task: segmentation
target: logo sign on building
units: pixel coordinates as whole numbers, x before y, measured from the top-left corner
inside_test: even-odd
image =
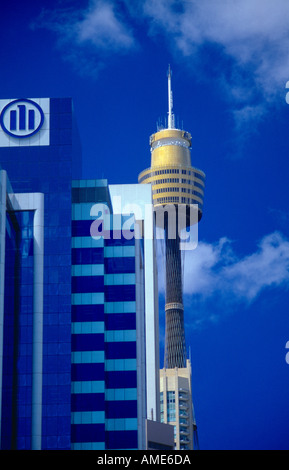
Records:
[[[40,99],[26,99],[4,100],[0,100],[0,147],[21,146],[34,146],[49,145],[49,133],[50,113],[49,98],[42,98]]]

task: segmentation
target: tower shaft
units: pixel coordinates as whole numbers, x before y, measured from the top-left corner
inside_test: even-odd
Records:
[[[165,368],[184,368],[186,363],[186,347],[185,342],[184,319],[183,294],[182,289],[182,263],[181,254],[179,246],[179,235],[172,239],[168,235],[168,227],[165,227],[166,270],[166,302],[165,306],[166,318],[165,345]]]

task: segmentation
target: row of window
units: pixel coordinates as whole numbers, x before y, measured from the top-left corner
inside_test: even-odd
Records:
[[[132,256],[134,260],[135,252],[135,246],[108,246],[104,247],[104,257],[107,258],[121,258],[119,257],[128,258],[132,258]],[[127,271],[122,271],[125,272]]]
[[[107,274],[104,278],[104,284],[107,285],[134,285],[136,282],[136,277],[135,273],[122,273],[120,274]]]
[[[137,389],[135,388],[117,388],[113,389],[106,389],[105,392],[105,400],[108,401],[118,401],[129,400],[127,401],[133,400],[137,400]]]
[[[138,423],[137,422],[137,418],[119,418],[117,419],[107,419],[106,422],[106,430],[109,431],[120,431],[133,430],[137,430]]]
[[[136,312],[136,301],[118,301],[104,302],[104,294],[100,298],[101,293],[93,294],[89,293],[87,294],[73,294],[72,299],[72,304],[71,306],[73,318],[78,318],[78,320],[83,321],[84,318],[93,318],[95,313],[95,318],[96,320],[102,317],[104,311],[107,314],[131,314]]]
[[[204,189],[204,184],[202,185],[197,182],[194,180],[186,179],[182,178],[181,181],[184,184],[191,184],[195,186],[201,188],[199,189]]]
[[[134,330],[111,330],[105,332],[105,341],[108,342],[123,342],[136,341],[136,331]]]
[[[179,174],[197,177],[203,181],[205,180],[205,178],[203,174],[193,170],[177,169],[166,169],[162,170],[158,170],[152,171],[144,175],[139,179],[139,183],[141,183],[148,178],[160,175],[167,174]]]
[[[72,237],[72,248],[103,248],[104,246],[104,239],[103,237],[99,237],[99,239],[93,238],[89,233],[84,236],[80,236]]]
[[[73,276],[72,279],[72,285],[71,292],[74,294],[99,293],[104,293],[105,296],[105,300],[109,302],[121,300],[122,301],[135,301],[135,285],[132,283],[127,285],[121,284],[104,285],[104,276],[87,276],[77,277]]]
[[[180,181],[180,179],[178,178],[165,178],[163,179],[159,179],[154,182],[157,184],[174,183],[179,183]]]
[[[201,184],[194,180],[181,178],[161,178],[163,179],[158,179],[153,182],[155,184],[177,183],[187,184],[195,186],[203,190],[204,188],[204,184]]]
[[[71,413],[72,424],[87,424],[104,423],[105,421],[105,412],[103,411],[95,411],[91,412],[89,411],[81,412],[83,411],[78,412],[76,411]]]
[[[72,294],[72,301],[71,299],[72,305],[85,305],[104,304],[104,295],[103,291],[98,293],[78,293]]]
[[[132,215],[125,216],[127,218],[117,219],[115,216],[112,220],[107,216],[99,213],[99,216],[94,220],[92,220],[89,212],[87,209],[86,212],[82,211],[82,213],[77,220],[72,220],[71,232],[72,236],[78,244],[81,240],[86,244],[81,247],[87,246],[89,242],[83,239],[90,237],[95,241],[90,243],[91,246],[102,247],[102,246],[113,247],[121,247],[134,245],[134,238],[133,236],[135,227],[132,221]],[[61,237],[59,238],[55,237],[50,241],[55,244],[55,241],[59,242],[61,239],[63,245],[58,243],[58,251],[62,254],[65,250],[65,244],[69,246],[67,243],[67,237]]]
[[[117,359],[105,360],[104,355],[104,351],[77,351],[72,353],[72,364],[105,364],[105,371],[127,371],[136,370],[137,365],[135,358],[131,359]]]
[[[103,276],[104,274],[104,265],[102,264],[88,264],[86,265],[73,265],[72,268],[72,277],[76,276],[80,277],[81,276]]]
[[[102,412],[98,412],[91,415],[84,413],[80,414],[76,414],[73,416],[72,427],[72,441],[75,442],[83,440],[83,441],[87,440],[86,435],[91,436],[95,436],[96,440],[104,439],[104,431],[136,431],[136,439],[137,437],[137,418],[130,418],[108,419],[105,420],[104,416],[102,421],[98,413]],[[87,430],[87,426],[94,426],[94,428],[91,428],[89,432]],[[117,448],[116,443],[110,448]],[[82,426],[82,425],[86,425],[86,432]],[[122,449],[122,444],[118,446]],[[80,425],[79,429],[76,428]],[[119,438],[117,442],[120,442]]]
[[[172,203],[179,203],[181,202],[183,204],[192,204],[192,200],[191,198],[179,197],[174,196],[170,196],[168,197],[160,197],[156,199],[155,198],[155,203],[161,204]],[[199,201],[197,204],[198,204],[199,208],[203,206],[202,205]]]
[[[85,381],[72,381],[71,384],[71,393],[74,394],[78,394],[85,393],[83,394],[92,393],[104,393],[105,389],[105,381],[103,380],[87,380]]]
[[[93,203],[102,202],[108,200],[108,188],[106,187],[98,187],[78,188],[74,188],[73,186],[72,191],[72,202],[74,203],[93,202]]]
[[[71,326],[71,330],[72,334],[87,334],[100,333],[104,333],[104,322],[102,321],[89,321],[91,322],[85,321],[87,322],[72,322]],[[105,359],[101,355],[101,357],[100,361],[96,361],[96,362],[100,362]],[[96,358],[94,358],[95,362]],[[91,361],[86,361],[89,362]]]
[[[82,442],[78,443],[72,443],[71,448],[73,450],[105,450],[105,442]]]
[[[105,250],[98,248],[90,248],[72,249],[72,265],[87,265],[104,264],[106,274],[114,274],[135,273],[135,268],[134,247],[109,247]]]
[[[125,371],[136,370],[137,366],[136,359],[113,359],[111,360],[107,360],[105,363],[105,370],[108,371]]]
[[[105,400],[110,401],[137,400],[137,388],[111,388],[109,389],[105,388],[105,380],[95,381],[87,380],[85,381],[73,381],[71,385],[72,385],[72,394],[85,394],[87,398],[87,394],[91,394],[93,395],[98,393],[105,394]]]
[[[183,197],[179,198],[181,199],[181,203],[184,204],[191,204],[192,202],[193,201],[189,198]],[[200,207],[200,205],[202,204],[198,203]]]
[[[81,334],[77,335],[73,334],[71,337],[71,348],[72,352],[97,351],[102,351],[106,345],[106,359],[115,359],[136,358],[136,344],[134,340],[129,336],[128,341],[120,340],[117,341],[116,339],[112,342],[105,342],[104,335],[100,333],[93,334]],[[131,329],[132,336],[135,335],[135,331]],[[100,364],[99,362],[94,365]],[[127,356],[125,355],[127,352]]]
[[[180,197],[171,196],[169,197],[161,197],[156,200],[157,203],[166,203],[175,202],[179,202]]]
[[[105,313],[109,314],[128,313],[135,313],[136,311],[136,302],[134,301],[128,301],[122,302],[116,301],[118,302],[106,302],[104,307]]]
[[[157,194],[165,192],[182,192],[190,194],[195,195],[201,198],[203,197],[201,193],[190,188],[172,187],[167,187],[163,188],[160,188],[153,190],[153,194]]]

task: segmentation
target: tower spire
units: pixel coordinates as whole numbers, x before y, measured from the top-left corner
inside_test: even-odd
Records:
[[[174,128],[175,124],[174,122],[173,107],[173,96],[171,86],[171,79],[172,73],[170,65],[169,64],[168,75],[168,128],[170,129]]]

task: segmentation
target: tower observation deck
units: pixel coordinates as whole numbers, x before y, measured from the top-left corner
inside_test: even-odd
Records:
[[[156,212],[171,207],[175,209],[177,228],[180,220],[180,208],[186,209],[185,226],[187,227],[192,223],[189,216],[191,204],[198,204],[198,216],[196,222],[200,221],[202,217],[205,181],[205,173],[191,165],[191,136],[189,132],[175,128],[175,121],[173,113],[173,100],[171,88],[171,71],[169,67],[168,76],[168,127],[159,130],[150,137],[151,160],[151,166],[139,174],[138,182],[142,184],[151,183],[154,208]],[[170,237],[169,216],[164,219],[166,291],[165,307],[166,317],[165,350],[164,367],[168,369],[175,368],[185,368],[187,356],[185,340],[183,295],[182,260],[180,245],[180,236],[177,229],[174,237]]]

